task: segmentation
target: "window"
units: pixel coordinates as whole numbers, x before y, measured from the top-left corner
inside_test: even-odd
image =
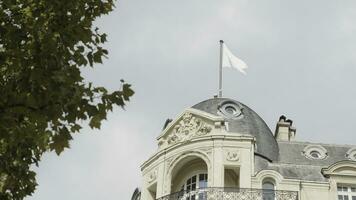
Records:
[[[238,118],[242,117],[242,107],[234,102],[228,101],[224,101],[226,102],[222,102],[218,107],[218,114],[224,117],[231,119],[240,119]]]
[[[356,186],[340,185],[339,184],[337,188],[338,200],[356,200]]]
[[[310,154],[310,156],[316,159],[319,159],[321,156],[320,152],[316,151],[311,151]]]
[[[306,157],[309,159],[314,160],[326,159],[327,157],[327,150],[323,147],[320,145],[309,145],[305,147],[302,153]]]
[[[205,200],[207,199],[207,195],[205,190],[203,189],[207,187],[208,174],[196,174],[186,180],[184,184],[181,187],[181,192],[179,196],[180,198],[178,199],[193,200]]]
[[[346,154],[346,158],[350,159],[348,160],[356,161],[356,148],[351,148],[351,150],[350,148]]]
[[[262,186],[262,190],[263,190],[262,194],[263,198],[261,199],[266,200],[274,200],[275,198],[275,185],[273,180],[267,179],[268,180],[264,180]]]

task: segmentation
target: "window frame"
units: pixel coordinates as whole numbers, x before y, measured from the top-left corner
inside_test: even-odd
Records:
[[[183,192],[181,193],[182,197],[184,196],[186,200],[193,200],[206,199],[206,195],[203,189],[208,187],[208,173],[206,172],[198,172],[191,175],[184,179],[184,182],[183,182],[180,187],[182,189],[179,191]],[[203,181],[205,178],[205,186],[201,187],[200,184],[200,176],[203,175]],[[191,186],[195,186],[194,188]],[[195,182],[192,181],[195,180]],[[188,188],[189,186],[189,190]]]
[[[262,180],[262,186],[261,184],[262,192],[262,199],[264,200],[268,200],[272,199],[272,200],[276,199],[275,190],[276,192],[276,182],[273,178],[267,177]],[[273,189],[266,189],[263,187],[267,184],[273,185]]]
[[[356,185],[348,184],[337,184],[337,189],[336,187],[337,195],[337,200],[352,200],[356,200]],[[346,188],[346,191],[343,189]],[[340,198],[340,196],[342,196],[341,199]],[[341,188],[341,190],[338,189]],[[346,196],[347,198],[344,197]]]

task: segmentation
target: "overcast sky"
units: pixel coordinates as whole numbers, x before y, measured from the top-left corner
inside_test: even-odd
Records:
[[[264,0],[181,0],[177,1],[157,0],[120,0],[115,11],[97,21],[97,25],[109,35],[107,45],[110,55],[103,65],[83,71],[88,80],[113,90],[118,89],[122,78],[133,85],[136,94],[124,111],[118,108],[109,115],[101,130],[83,129],[71,143],[71,149],[67,150],[59,157],[52,153],[45,155],[37,171],[39,185],[34,195],[29,200],[121,200],[130,199],[135,187],[140,185],[140,165],[155,152],[157,145],[155,138],[159,135],[166,118],[174,118],[186,108],[217,94],[219,50],[219,40],[223,39],[233,53],[250,65],[246,77],[232,69],[224,69],[223,96],[232,98],[242,102],[256,111],[266,122],[273,132],[277,118],[283,114],[292,119],[297,129],[297,140],[326,143],[356,144],[355,125],[356,116],[356,0],[333,1],[323,0]]]

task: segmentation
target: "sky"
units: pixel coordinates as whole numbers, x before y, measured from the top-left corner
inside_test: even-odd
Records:
[[[130,199],[135,188],[141,184],[140,175],[140,165],[152,155],[157,148],[156,138],[160,133],[166,118],[174,118],[187,108],[217,94],[219,53],[219,40],[223,39],[234,54],[246,62],[249,67],[245,76],[233,69],[223,69],[223,96],[235,99],[247,105],[259,114],[266,122],[273,132],[279,116],[283,114],[292,119],[297,130],[297,140],[322,143],[343,144],[356,144],[356,132],[354,127],[356,116],[356,1],[350,0],[339,1],[319,0],[271,0],[267,1],[255,0],[181,0],[177,1],[157,0],[120,0],[112,13],[99,19],[95,23],[102,31],[108,33],[108,41],[106,47],[109,51],[109,58],[93,69],[89,68],[82,71],[87,80],[111,90],[120,89],[120,78],[131,84],[136,93],[125,109],[117,108],[110,114],[100,130],[91,130],[86,127],[79,134],[75,135],[70,148],[58,157],[55,153],[47,153],[43,158],[39,168],[35,168],[39,185],[34,195],[25,200],[121,200]]]

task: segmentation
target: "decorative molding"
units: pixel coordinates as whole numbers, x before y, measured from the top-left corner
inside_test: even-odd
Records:
[[[154,182],[157,178],[157,170],[153,170],[148,176],[148,183],[150,183]]]
[[[244,117],[243,112],[242,113],[243,108],[242,106],[233,101],[227,100],[229,101],[224,101],[219,104],[218,107],[218,113],[219,115],[225,117],[223,118],[234,119],[241,119]]]
[[[226,154],[226,160],[229,161],[235,161],[233,162],[239,161],[240,157],[240,152],[238,151],[227,151]]]
[[[274,180],[277,187],[278,187],[278,186],[284,179],[284,177],[278,172],[274,170],[262,170],[258,172],[255,177],[257,178],[257,179],[260,183],[261,186],[263,181],[263,180],[268,179],[272,179]]]
[[[219,126],[223,126],[224,120],[224,118],[220,116],[218,116],[199,110],[191,108],[188,108],[177,117],[170,123],[167,126],[157,138],[157,140],[159,140],[166,136],[167,132],[171,132],[170,131],[181,119],[185,114],[189,113],[202,118],[210,121],[214,123],[217,122],[221,125]]]
[[[170,145],[175,144],[179,142],[187,142],[191,140],[192,138],[200,136],[206,135],[211,132],[212,128],[212,126],[207,124],[202,120],[194,116],[190,113],[185,113],[182,117],[180,121],[174,126],[172,132],[167,135],[166,139],[168,144]]]
[[[348,150],[345,156],[346,156],[347,159],[354,161],[356,161],[356,148],[352,148]]]
[[[340,161],[333,164],[326,168],[324,168],[321,170],[324,176],[328,177],[333,176],[347,176],[356,177],[356,161],[344,160],[345,161]]]
[[[212,148],[210,147],[203,147],[198,149],[202,151],[208,155],[210,155],[212,152]]]
[[[170,167],[172,166],[175,159],[177,159],[177,156],[173,156],[169,157],[168,159],[166,159],[165,163],[166,161],[166,165],[168,168],[172,168]]]
[[[320,160],[327,159],[328,155],[328,153],[326,149],[323,146],[319,145],[307,145],[302,152],[303,155],[307,158],[313,160]],[[317,155],[313,155],[314,152]]]
[[[181,153],[177,156],[176,156],[169,162],[168,167],[168,174],[171,174],[174,168],[179,162],[188,157],[194,156],[201,159],[206,163],[208,170],[210,170],[212,166],[211,165],[209,156],[204,152],[198,150],[195,150],[191,151],[186,151]]]

